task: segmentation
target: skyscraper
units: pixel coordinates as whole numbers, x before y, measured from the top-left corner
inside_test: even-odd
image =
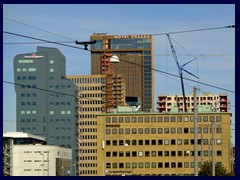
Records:
[[[55,145],[72,148],[73,152],[73,162],[74,164],[75,146],[75,137],[77,113],[76,98],[77,89],[73,82],[65,78],[65,74],[66,68],[64,55],[56,48],[37,47],[37,52],[33,53],[20,54],[14,57],[14,76],[16,97],[17,131],[25,132],[45,137],[48,145]]]
[[[92,40],[96,40],[95,44],[91,45],[91,74],[100,74],[102,68],[100,58],[102,58],[102,54],[109,53],[118,56],[120,63],[114,64],[113,69],[114,73],[122,75],[124,79],[126,88],[126,97],[136,97],[140,99],[141,105],[141,110],[146,111],[153,110],[154,106],[154,74],[152,70],[154,66],[153,45],[153,37],[150,35],[109,35],[101,33],[95,33],[89,38]]]

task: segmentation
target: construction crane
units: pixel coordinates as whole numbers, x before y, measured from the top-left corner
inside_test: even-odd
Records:
[[[184,71],[189,74],[197,78],[198,78],[198,77],[188,71],[184,69],[184,65],[185,66],[191,62],[197,59],[198,58],[195,58],[181,65],[179,65],[179,64],[176,52],[171,41],[169,34],[166,34],[168,38],[170,45],[173,56],[178,68],[179,72],[179,74],[181,82],[181,86],[182,90],[183,98],[184,107],[183,112],[187,112],[187,106],[186,102],[185,93],[183,79],[183,71]]]

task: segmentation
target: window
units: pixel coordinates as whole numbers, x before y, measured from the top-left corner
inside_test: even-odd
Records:
[[[215,117],[214,116],[210,116],[210,122],[214,122],[215,121]]]
[[[169,151],[165,151],[164,154],[164,156],[169,156]]]
[[[138,154],[139,157],[142,157],[143,155],[143,151],[139,151]]]
[[[162,117],[158,117],[158,122],[162,122]]]
[[[113,151],[113,157],[117,157],[117,152],[115,151]]]
[[[141,123],[143,122],[143,118],[142,117],[138,117],[138,122]]]
[[[138,145],[143,145],[143,140],[138,140]]]
[[[165,162],[165,168],[169,168],[169,162]]]
[[[171,156],[176,156],[176,151],[171,151]]]
[[[184,145],[188,145],[189,144],[189,140],[188,139],[184,139]]]
[[[54,72],[54,70],[55,69],[51,68],[50,67],[49,72]]]
[[[130,118],[128,117],[126,117],[125,120],[126,123],[130,123]]]
[[[203,128],[203,132],[205,133],[208,133],[208,128]]]
[[[112,129],[112,134],[117,134],[117,129]]]
[[[119,117],[119,123],[122,123],[123,121],[123,117]]]
[[[106,168],[111,168],[111,163],[106,163]]]
[[[117,123],[117,118],[115,117],[112,118],[112,123]]]
[[[158,128],[158,134],[162,134],[162,128]]]
[[[132,151],[132,157],[136,157],[137,156],[137,152],[136,151]]]
[[[176,144],[176,140],[175,139],[171,139],[171,145],[175,145]]]
[[[162,139],[158,139],[158,145],[162,145],[163,142]]]
[[[132,128],[132,134],[136,134],[137,133],[137,129],[136,128]]]
[[[110,129],[106,129],[106,134],[111,134],[111,130]]]
[[[149,117],[145,117],[145,122],[149,122]]]
[[[164,128],[164,133],[167,134],[169,133],[169,128]]]
[[[137,167],[137,163],[135,162],[132,163],[132,168],[136,168]]]
[[[189,133],[189,129],[188,128],[184,128],[184,133]]]
[[[203,116],[203,120],[204,122],[208,122],[208,116]]]
[[[143,128],[138,128],[138,134],[143,134]]]
[[[149,162],[145,162],[145,168],[149,168],[150,167],[150,163]]]
[[[167,139],[165,139],[164,142],[165,145],[169,145],[169,140]]]
[[[113,163],[113,168],[117,168],[117,163]]]
[[[126,168],[130,168],[130,163],[126,163],[125,167],[126,165]]]
[[[217,122],[221,122],[222,121],[222,117],[221,116],[217,116],[216,119]]]
[[[189,162],[184,162],[184,168],[189,168]]]
[[[111,157],[111,152],[107,151],[109,152],[106,152],[106,157]]]
[[[141,162],[139,162],[138,165],[139,168],[143,168],[143,163]]]
[[[176,128],[171,128],[171,134],[175,134],[176,132]]]
[[[169,122],[169,117],[164,117],[164,122]]]
[[[136,123],[136,117],[132,117],[132,123]]]
[[[171,122],[175,122],[175,116],[171,116]]]
[[[172,168],[175,168],[176,167],[176,163],[174,162],[172,162],[171,165]]]
[[[149,134],[149,128],[145,128],[145,134]]]
[[[124,129],[123,128],[119,128],[119,134],[123,134],[124,133]]]
[[[182,168],[182,162],[178,162],[178,168]]]
[[[125,134],[130,134],[130,128],[126,128],[125,130]]]
[[[145,145],[150,145],[150,141],[149,140],[145,140]]]
[[[178,122],[182,122],[182,117],[180,116],[178,116],[177,119]]]
[[[180,134],[182,133],[182,128],[177,128],[177,133]]]
[[[110,117],[107,117],[106,119],[106,123],[110,123],[111,121]]]
[[[156,117],[151,117],[151,122],[156,122]]]
[[[220,145],[222,141],[221,139],[217,139],[216,141],[218,145]]]
[[[177,142],[178,145],[182,145],[182,139],[178,139]]]
[[[184,122],[188,122],[188,117],[185,116],[184,118]]]
[[[150,152],[149,151],[145,151],[145,157],[146,157],[150,156]]]
[[[152,168],[156,168],[156,162],[152,162],[151,165]]]
[[[151,154],[152,157],[155,157],[156,155],[156,151],[152,151]]]
[[[217,151],[217,156],[221,156],[222,155],[222,151],[220,150]]]
[[[156,134],[156,128],[151,128],[151,134]]]
[[[124,152],[122,151],[119,152],[119,157],[123,157],[124,156]]]
[[[178,156],[182,156],[182,151],[178,151]]]
[[[163,163],[162,162],[158,162],[158,168],[162,168],[163,167]]]
[[[163,151],[158,151],[158,156],[163,156]]]

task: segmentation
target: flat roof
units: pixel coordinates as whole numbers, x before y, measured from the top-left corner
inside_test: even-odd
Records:
[[[45,141],[47,140],[45,138],[41,136],[35,135],[29,133],[19,132],[7,132],[3,134],[3,137],[10,138],[31,138],[40,140]]]

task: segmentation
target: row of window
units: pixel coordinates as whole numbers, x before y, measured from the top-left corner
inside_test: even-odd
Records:
[[[131,169],[138,168],[184,168],[194,168],[194,162],[164,162],[166,163],[160,162],[135,162],[129,163],[131,162],[127,162],[125,163],[121,162],[119,163],[106,163],[106,168],[133,168]],[[198,167],[201,167],[201,162],[198,162]],[[218,166],[219,165],[223,164],[221,162],[217,162]]]
[[[38,78],[35,76],[17,76],[17,80],[36,80]]]
[[[71,87],[71,85],[63,85],[59,86],[61,85],[57,85],[53,86],[55,85],[50,85],[49,88],[52,89],[56,89],[63,88],[61,89],[65,88],[70,89]]]
[[[36,72],[37,70],[37,68],[17,68],[17,72]]]
[[[115,128],[112,129],[108,128],[106,129],[106,133],[107,135],[112,134],[148,134],[170,134],[168,133],[175,134],[182,134],[182,133],[186,134],[190,133],[194,133],[194,128],[190,128],[186,127],[182,128],[183,127],[180,127],[176,128],[117,128],[119,129]],[[199,134],[200,133],[212,133],[212,128],[210,127],[206,127],[204,128],[197,128]],[[213,130],[217,133],[221,133],[222,132],[222,128],[221,127],[217,127],[215,131],[215,129]]]
[[[70,110],[66,111],[63,110],[59,112],[61,113],[59,114],[63,115],[67,114],[70,115],[71,113],[71,111]],[[50,115],[54,115],[55,113],[55,111],[51,110],[53,111],[49,111],[49,113]]]
[[[80,131],[80,133],[87,132],[97,132],[97,128],[81,128]]]
[[[66,106],[71,106],[71,102],[50,102],[49,105],[52,106],[61,106],[59,105],[63,106],[68,105]]]
[[[106,152],[106,156],[107,158],[112,157],[154,157],[158,156],[159,157],[163,157],[163,156],[167,157],[172,156],[170,157],[183,156],[194,156],[194,151],[190,151],[189,150],[185,151],[108,151]],[[207,156],[212,155],[212,151],[209,152],[209,150],[204,150],[203,153],[204,156]],[[217,150],[216,153],[217,156],[221,156],[222,155],[222,151],[221,150]],[[202,152],[200,151],[198,151],[198,156],[201,156]]]
[[[194,122],[194,116],[174,116],[170,116],[161,117],[163,116],[157,117],[153,116],[155,117],[130,117],[124,117],[106,117],[106,123],[121,123],[125,122],[126,123],[130,123],[130,121],[133,123],[142,123],[144,119],[144,122],[149,122],[151,121],[152,123],[157,122],[189,122],[190,119],[190,122]],[[202,122],[208,122],[210,119],[210,122],[215,122],[216,119],[216,122],[220,122],[222,121],[222,117],[220,116],[209,116],[211,117],[205,116],[198,116],[197,119],[198,122],[204,121]]]
[[[194,139],[156,139],[150,139],[152,140],[147,139],[143,140],[142,139],[140,140],[106,140],[106,146],[121,146],[138,145],[174,145],[189,145],[189,144],[193,145],[194,143]],[[220,139],[215,139],[214,141],[211,139],[203,139],[203,144],[205,145],[212,144],[213,141],[215,145],[215,143],[219,146],[222,142],[222,140]],[[202,141],[201,139],[198,139],[198,144],[200,145]]]
[[[30,102],[29,101],[25,102],[22,101],[20,104],[22,105],[20,106],[36,106],[37,104],[37,102],[36,101]]]
[[[37,97],[37,94],[35,93],[21,93],[21,97]]]
[[[26,115],[24,114],[28,115],[33,114],[37,114],[37,111],[35,110],[29,111],[31,110],[22,110],[20,111],[21,115]]]

